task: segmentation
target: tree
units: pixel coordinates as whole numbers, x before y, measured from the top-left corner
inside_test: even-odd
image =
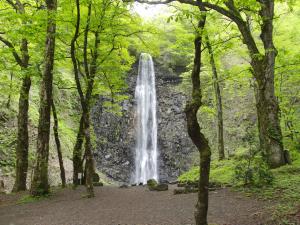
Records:
[[[223,114],[222,103],[222,99],[218,78],[218,74],[213,51],[209,38],[208,34],[206,34],[205,37],[205,43],[209,53],[211,68],[212,69],[213,81],[214,88],[216,101],[217,114],[218,128],[218,146],[219,160],[221,160],[225,158],[224,144],[223,125]]]
[[[20,90],[19,104],[18,115],[18,131],[17,136],[16,159],[16,176],[13,191],[17,192],[18,191],[26,190],[26,183],[28,164],[28,148],[29,144],[28,131],[28,119],[29,97],[29,93],[31,85],[31,79],[28,71],[29,63],[28,40],[23,37],[20,40],[20,48],[21,52],[18,53],[15,46],[12,42],[1,35],[0,37],[0,41],[10,49],[12,53],[15,60],[20,67],[24,74],[24,76],[22,80],[22,84]],[[25,13],[25,9],[24,5],[21,1],[17,0],[15,2],[9,0],[5,1],[15,10],[17,14],[24,15]],[[0,34],[5,35],[5,32],[0,32]],[[22,20],[22,24],[26,23]]]
[[[124,88],[123,78],[123,73],[127,71],[132,62],[131,57],[128,56],[127,48],[129,41],[125,40],[144,32],[136,25],[139,21],[135,21],[136,19],[129,11],[125,4],[120,1],[103,0],[98,2],[89,2],[87,6],[77,3],[77,16],[74,36],[71,42],[71,55],[75,80],[80,100],[82,112],[78,130],[76,143],[73,152],[73,185],[79,184],[78,174],[83,172],[83,164],[85,158],[88,167],[88,155],[91,150],[91,144],[86,138],[90,139],[90,133],[89,129],[90,125],[89,117],[92,101],[96,93],[104,96],[107,88],[111,96],[111,100],[107,107],[113,108],[118,101],[119,94],[120,90]],[[81,8],[88,8],[86,17],[85,26],[81,26]],[[84,138],[86,140],[85,145],[85,151],[82,155],[82,147]],[[74,44],[77,42],[82,44],[78,46]],[[91,158],[91,166],[93,160]]]
[[[93,83],[96,70],[96,62],[98,55],[98,45],[99,41],[98,39],[99,31],[96,31],[95,36],[95,43],[93,63],[91,69],[91,74],[88,66],[87,55],[87,47],[88,33],[90,28],[91,10],[92,5],[93,4],[89,3],[88,8],[88,15],[86,25],[84,32],[84,63],[86,75],[88,79],[87,91],[85,97],[82,89],[79,76],[79,66],[77,62],[75,48],[75,43],[79,36],[80,20],[80,4],[79,0],[76,1],[77,16],[75,32],[73,38],[71,42],[71,55],[76,84],[78,93],[79,93],[82,110],[82,116],[80,122],[79,135],[80,141],[83,140],[83,135],[86,141],[85,144],[86,170],[86,179],[85,183],[87,188],[88,197],[93,197],[94,195],[92,180],[92,177],[94,172],[93,165],[92,148],[90,136],[90,99],[92,92]],[[74,184],[78,184],[78,173],[81,166],[82,168],[81,157],[81,145],[79,149],[74,149],[73,156],[73,160],[74,175],[73,180]]]
[[[201,69],[201,48],[203,37],[203,32],[205,24],[206,16],[205,9],[202,7],[200,7],[201,11],[201,16],[199,20],[198,27],[199,30],[196,34],[194,42],[195,51],[194,62],[193,68],[191,76],[192,84],[192,99],[188,102],[187,102],[185,111],[187,119],[187,123],[188,133],[193,142],[196,146],[200,154],[200,174],[198,188],[199,186],[198,195],[198,201],[196,206],[195,219],[197,225],[207,225],[208,196],[209,177],[210,167],[210,158],[211,154],[209,145],[207,140],[202,132],[199,124],[197,118],[197,113],[202,104],[201,100],[202,96],[201,91],[200,77]]]
[[[59,162],[60,169],[60,173],[62,184],[63,189],[66,185],[66,181],[65,172],[63,161],[62,153],[61,149],[61,145],[59,137],[58,128],[58,121],[56,109],[53,98],[52,101],[51,105],[53,118],[54,122],[53,127],[53,131],[55,139],[57,149],[57,153]]]
[[[50,119],[52,99],[52,92],[53,72],[54,62],[55,44],[56,24],[56,20],[57,0],[46,0],[47,14],[47,29],[46,36],[44,64],[44,68],[40,91],[40,97],[39,120],[38,130],[37,149],[37,156],[33,179],[31,187],[31,195],[36,196],[43,195],[49,193],[48,174],[48,165],[49,147],[50,125]]]

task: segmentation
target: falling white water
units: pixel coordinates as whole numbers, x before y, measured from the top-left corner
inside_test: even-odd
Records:
[[[155,77],[154,67],[151,55],[146,53],[142,53],[140,57],[139,64],[139,68],[136,87],[135,92],[135,100],[137,105],[136,112],[136,146],[135,165],[135,169],[134,182],[137,184],[141,183],[146,184],[148,179],[154,179],[158,182],[158,165],[157,160],[158,156],[157,143],[157,129],[156,106],[156,100]]]

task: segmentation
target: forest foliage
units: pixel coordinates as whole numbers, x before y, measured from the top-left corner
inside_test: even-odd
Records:
[[[259,186],[267,186],[262,195],[266,196],[271,192],[286,188],[286,193],[282,193],[284,201],[291,199],[290,190],[300,183],[296,176],[299,167],[300,151],[300,47],[300,2],[292,1],[275,1],[274,34],[274,44],[278,52],[275,65],[275,96],[280,108],[279,115],[284,147],[290,154],[292,164],[271,171],[259,152],[259,132],[257,126],[257,117],[255,95],[256,81],[249,63],[251,59],[237,26],[229,19],[212,10],[208,10],[204,34],[208,36],[212,47],[218,76],[217,80],[213,78],[207,46],[203,44],[201,71],[202,105],[197,115],[203,132],[208,139],[212,152],[211,179],[222,184],[240,186],[250,186],[255,189]],[[119,103],[128,98],[126,81],[127,75],[141,52],[149,52],[161,66],[172,74],[180,70],[183,81],[177,89],[187,95],[191,94],[191,84],[190,77],[193,67],[194,48],[193,43],[195,35],[201,32],[197,25],[201,17],[198,7],[172,3],[166,11],[154,18],[146,20],[132,9],[133,2],[105,0],[84,0],[79,2],[81,15],[75,47],[75,56],[79,73],[79,82],[83,93],[88,92],[90,82],[91,65],[96,65],[90,101],[86,103],[92,108],[100,96],[105,99],[104,106],[106,110],[122,116]],[[47,11],[44,2],[31,0],[25,1],[19,0],[15,1],[8,0],[0,2],[0,154],[1,175],[15,176],[11,169],[16,167],[17,127],[18,101],[23,80],[29,77],[32,81],[28,98],[29,102],[29,179],[36,160],[36,145],[40,100],[39,96],[43,70],[45,66],[44,56],[47,21]],[[54,65],[53,96],[58,116],[58,128],[63,148],[63,158],[71,160],[83,111],[78,90],[78,84],[74,78],[74,63],[71,59],[71,44],[77,24],[76,2],[69,0],[60,0],[55,14],[57,31],[55,35],[56,40]],[[264,46],[260,41],[261,18],[258,14],[259,10],[258,0],[234,1],[244,12],[242,19],[246,20],[252,32],[259,51],[264,51]],[[214,95],[214,83],[219,85],[222,94],[225,154],[228,161],[216,162],[218,156],[217,101]],[[199,168],[195,167],[179,178],[180,182],[195,181],[199,178]],[[51,132],[50,155],[56,158],[54,137]],[[25,39],[28,44],[27,52],[22,46]],[[222,5],[225,1],[210,1],[211,3]],[[96,143],[91,127],[92,145]],[[195,156],[194,166],[199,164],[199,158]],[[300,198],[295,191],[293,202]],[[276,140],[276,133],[269,129],[269,133],[273,133]],[[24,65],[27,55],[28,63]]]

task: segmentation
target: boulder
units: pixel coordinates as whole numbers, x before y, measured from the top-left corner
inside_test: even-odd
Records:
[[[164,184],[158,184],[154,186],[148,186],[150,191],[167,191],[168,189],[168,184],[162,183]]]
[[[147,182],[148,187],[151,188],[149,187],[153,187],[157,186],[158,183],[157,182],[155,179],[149,179]]]
[[[155,191],[167,191],[168,189],[168,184],[159,184],[155,187]]]

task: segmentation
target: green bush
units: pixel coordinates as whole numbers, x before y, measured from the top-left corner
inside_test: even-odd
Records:
[[[234,181],[238,184],[236,185],[253,186],[260,187],[268,185],[270,185],[273,183],[274,177],[268,166],[263,159],[260,154],[259,151],[254,151],[252,148],[248,151],[249,152],[239,156],[239,159],[237,159],[235,164],[234,171]]]

